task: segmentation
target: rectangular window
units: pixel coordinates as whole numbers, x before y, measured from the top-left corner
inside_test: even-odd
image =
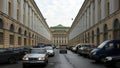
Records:
[[[24,38],[24,46],[28,45],[26,43],[26,38]]]
[[[9,16],[13,15],[11,13],[12,11],[10,10],[12,10],[10,1],[8,4],[8,12]]]
[[[18,45],[21,45],[21,37],[18,37]]]
[[[11,45],[15,44],[14,43],[14,36],[12,35],[11,34],[9,38],[10,44]]]
[[[19,7],[17,10],[17,20],[19,20]]]
[[[108,1],[107,6],[107,13],[109,16],[109,7],[110,9],[109,5],[110,5]]]
[[[4,38],[3,40],[4,36],[3,38],[3,33],[0,33],[0,44],[3,44],[4,42]]]

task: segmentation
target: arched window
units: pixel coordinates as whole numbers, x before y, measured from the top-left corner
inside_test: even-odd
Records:
[[[120,24],[118,19],[117,18],[114,22],[113,26],[114,30],[114,39],[120,39]]]
[[[20,27],[18,30],[18,34],[21,34],[22,31]]]
[[[14,32],[14,26],[15,25],[11,24],[10,29],[11,32]]]
[[[2,19],[0,19],[0,29],[3,29],[4,24]]]
[[[107,40],[108,40],[108,28],[106,23],[104,26],[104,41]]]
[[[34,34],[33,33],[32,38],[34,38]]]
[[[99,28],[97,28],[96,33],[97,39],[96,37],[97,45],[101,44],[100,43],[100,32]]]

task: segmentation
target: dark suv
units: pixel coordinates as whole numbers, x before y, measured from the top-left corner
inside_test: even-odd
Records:
[[[59,53],[67,53],[67,45],[60,45],[59,49]]]

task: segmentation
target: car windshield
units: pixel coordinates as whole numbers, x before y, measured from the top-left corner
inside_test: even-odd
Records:
[[[66,46],[60,46],[60,49],[66,49]]]
[[[5,51],[7,50],[5,49],[0,49],[0,53],[4,52]]]
[[[108,41],[106,41],[102,43],[96,48],[103,48],[104,46]]]
[[[31,53],[40,54],[45,54],[47,52],[43,49],[33,49],[32,48]]]
[[[47,51],[48,50],[53,50],[53,48],[51,47],[45,47]]]

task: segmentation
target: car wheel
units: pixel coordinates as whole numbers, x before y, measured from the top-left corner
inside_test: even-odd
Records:
[[[100,62],[106,63],[105,62],[105,58],[103,56],[100,60]]]
[[[16,59],[14,58],[9,58],[8,61],[10,64],[16,63]]]

